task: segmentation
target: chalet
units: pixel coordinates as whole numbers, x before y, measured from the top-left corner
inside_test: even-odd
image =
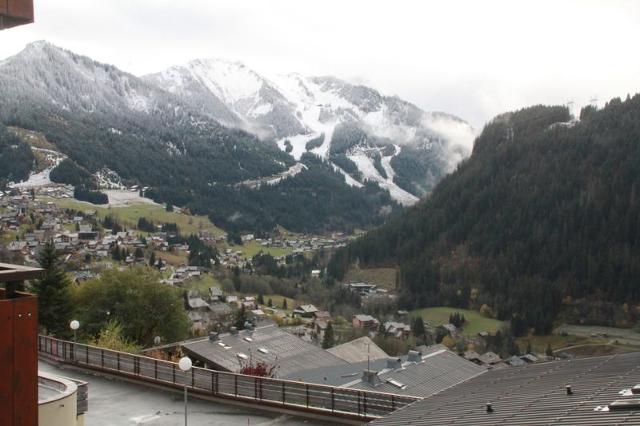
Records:
[[[348,287],[351,291],[359,294],[363,296],[366,296],[374,294],[377,292],[377,286],[373,284],[365,283],[348,283]]]
[[[352,317],[352,324],[354,328],[359,329],[365,329],[371,331],[377,331],[379,325],[379,321],[375,318],[369,315],[361,314],[357,314]]]
[[[384,323],[384,329],[386,334],[398,338],[408,338],[411,333],[411,327],[408,325],[401,322],[388,321]]]
[[[494,365],[500,363],[502,360],[500,356],[493,352],[489,351],[479,357],[479,361],[486,365]]]
[[[307,305],[303,305],[299,306],[292,311],[293,315],[305,318],[309,318],[313,317],[316,312],[318,312],[318,309],[313,305],[309,304]]]
[[[217,287],[210,287],[209,290],[210,301],[217,301],[222,299],[223,295],[223,293],[221,289]]]

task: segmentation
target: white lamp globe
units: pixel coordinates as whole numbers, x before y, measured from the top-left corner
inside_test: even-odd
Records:
[[[75,320],[72,320],[70,323],[70,327],[72,330],[76,330],[78,329],[80,325],[79,321]]]
[[[189,371],[192,367],[192,362],[190,358],[185,356],[180,359],[178,364],[180,369],[183,371]]]

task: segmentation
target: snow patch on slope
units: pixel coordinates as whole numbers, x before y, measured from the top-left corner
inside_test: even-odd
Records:
[[[378,171],[375,167],[373,160],[370,156],[375,152],[379,152],[378,149],[369,150],[357,149],[346,155],[347,157],[355,163],[362,174],[364,179],[377,182],[380,187],[389,191],[390,195],[399,202],[404,205],[411,205],[416,203],[420,199],[412,194],[404,190],[394,183],[392,179],[393,175],[385,179]],[[392,156],[388,157],[389,162]],[[395,153],[399,153],[398,149]]]

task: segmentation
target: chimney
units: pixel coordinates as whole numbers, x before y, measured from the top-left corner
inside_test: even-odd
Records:
[[[371,370],[364,370],[363,373],[362,377],[362,381],[365,382],[374,387],[381,383],[381,381],[378,376],[378,372]]]
[[[398,369],[402,367],[402,360],[399,358],[390,358],[388,359],[387,360],[387,368],[390,369],[394,370]]]
[[[417,363],[422,361],[422,357],[420,352],[414,350],[410,350],[408,353],[408,362],[413,362]]]
[[[210,332],[209,335],[209,341],[212,342],[218,341],[219,337],[219,334],[216,332]]]
[[[487,403],[486,404],[486,411],[487,413],[491,413],[493,412],[493,408],[491,403],[489,402]]]
[[[238,331],[237,327],[234,326],[230,328],[230,334],[233,335],[238,335]]]
[[[570,385],[566,385],[566,394],[569,395],[573,395],[572,386]]]

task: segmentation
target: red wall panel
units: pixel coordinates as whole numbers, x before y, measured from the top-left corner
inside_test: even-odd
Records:
[[[32,296],[24,296],[13,299],[0,299],[0,425],[29,426],[37,426],[38,420],[37,343],[37,298]]]
[[[27,19],[32,21],[34,16],[33,0],[6,0],[8,5],[7,9],[10,16]]]
[[[37,299],[33,297],[22,297],[14,300],[14,376],[15,380],[14,389],[14,421],[16,425],[37,426],[38,422],[38,385],[37,374],[38,364],[37,341]]]
[[[7,379],[13,377],[14,362],[13,339],[13,304],[9,301],[0,299],[0,425],[14,425],[13,416],[14,409],[13,394],[13,380]]]

